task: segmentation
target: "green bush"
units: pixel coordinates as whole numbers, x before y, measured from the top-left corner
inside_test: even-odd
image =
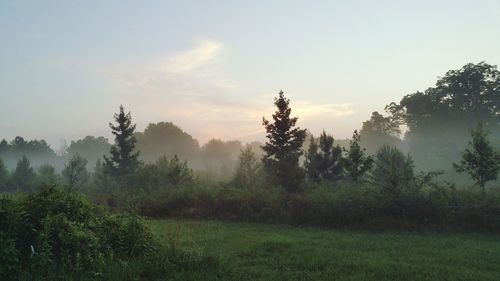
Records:
[[[90,204],[82,195],[57,189],[53,187],[44,187],[39,192],[17,198],[3,197],[0,201],[0,247],[2,254],[0,258],[0,280],[155,280],[182,265],[184,261],[181,257],[183,252],[158,242],[141,218],[135,215],[111,214]],[[152,273],[146,271],[152,268],[148,265],[155,265],[156,269]],[[204,263],[204,257],[199,257],[195,262]],[[124,278],[116,279],[118,275]]]

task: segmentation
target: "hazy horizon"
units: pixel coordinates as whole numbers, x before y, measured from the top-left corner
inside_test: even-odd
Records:
[[[175,123],[203,144],[212,137],[224,140],[264,141],[262,116],[269,117],[273,111],[273,99],[281,89],[290,98],[294,116],[300,117],[298,125],[316,134],[324,129],[341,139],[347,138],[375,111],[382,112],[386,103],[400,101],[403,96],[433,86],[437,78],[451,69],[458,69],[468,63],[487,62],[494,65],[500,64],[500,1],[421,1],[410,4],[397,1],[366,3],[355,1],[320,1],[313,5],[305,1],[274,1],[270,3],[246,3],[242,1],[221,1],[214,5],[204,2],[185,1],[181,3],[164,1],[133,2],[122,1],[71,3],[56,1],[0,2],[0,98],[0,122],[1,138],[12,139],[16,136],[32,139],[46,139],[56,150],[63,140],[71,141],[90,135],[112,138],[108,125],[121,103],[131,112],[138,131],[143,131],[147,124],[164,121]]]

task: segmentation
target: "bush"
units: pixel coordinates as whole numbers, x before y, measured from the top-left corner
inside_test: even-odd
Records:
[[[82,195],[57,189],[53,187],[45,187],[39,192],[18,198],[4,197],[0,200],[0,245],[2,250],[0,273],[1,280],[101,280],[116,279],[115,274],[127,276],[119,280],[136,280],[145,273],[146,264],[156,264],[157,279],[184,261],[176,259],[180,252],[158,242],[140,217],[135,215],[117,214],[110,214],[88,202]],[[156,280],[156,279],[140,277],[141,280]],[[169,261],[161,266],[160,263]],[[138,263],[144,267],[137,267]]]

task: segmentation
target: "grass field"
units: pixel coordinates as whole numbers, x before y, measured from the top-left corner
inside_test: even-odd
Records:
[[[200,272],[180,272],[173,278],[179,280],[475,280],[500,280],[500,237],[496,235],[468,234],[398,233],[392,232],[378,233],[304,228],[276,225],[241,223],[226,223],[215,221],[170,220],[159,220],[151,222],[153,229],[163,239],[178,237],[180,247],[213,256],[219,261],[219,269]]]

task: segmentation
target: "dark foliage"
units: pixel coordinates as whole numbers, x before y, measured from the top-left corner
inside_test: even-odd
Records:
[[[289,192],[293,193],[298,191],[301,183],[304,177],[304,172],[298,162],[302,152],[301,148],[305,138],[306,131],[295,126],[298,119],[297,117],[290,117],[291,111],[289,104],[290,100],[285,98],[283,91],[280,91],[279,95],[275,100],[275,104],[277,111],[272,115],[273,123],[263,118],[263,124],[266,130],[268,140],[262,148],[264,152],[263,162],[265,170],[272,177]]]
[[[35,174],[33,169],[28,158],[24,155],[18,162],[16,168],[12,174],[11,178],[12,184],[15,190],[22,192],[30,192],[34,189],[35,183]]]
[[[132,175],[133,175],[140,165],[138,158],[139,152],[134,152],[136,140],[134,135],[134,131],[136,126],[132,121],[130,113],[125,113],[123,106],[120,106],[119,113],[115,114],[114,117],[116,124],[114,126],[111,122],[109,125],[112,130],[113,135],[115,135],[115,143],[110,150],[110,157],[104,156],[104,165],[109,173],[124,185],[127,179]]]
[[[323,131],[319,138],[319,141],[311,137],[309,148],[305,156],[306,158],[304,165],[306,169],[307,176],[312,180],[317,182],[321,180],[336,181],[342,178],[344,170],[342,156],[342,148],[338,145],[334,147],[334,138]]]
[[[360,145],[361,137],[359,133],[355,130],[353,134],[352,139],[349,143],[349,148],[343,150],[346,152],[346,156],[344,158],[344,165],[346,172],[347,176],[354,182],[358,181],[370,170],[372,166],[373,160],[370,156],[365,156],[365,150]]]

